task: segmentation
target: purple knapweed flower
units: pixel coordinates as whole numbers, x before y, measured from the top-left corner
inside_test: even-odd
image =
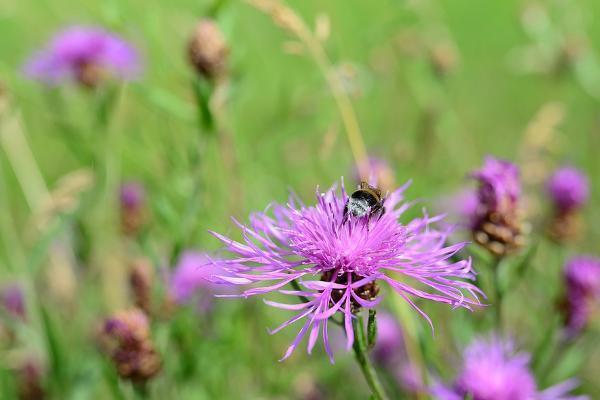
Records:
[[[600,298],[600,259],[590,256],[585,255],[572,258],[566,263],[564,271],[564,276],[566,288],[565,308],[566,314],[566,322],[567,334],[570,336],[575,336],[584,329],[587,325],[594,307]]]
[[[130,80],[135,78],[141,73],[141,66],[139,56],[135,48],[115,34],[98,27],[82,26],[71,26],[57,33],[44,48],[30,59],[25,66],[25,75],[50,85],[55,85],[71,80],[88,87],[95,87],[107,77],[112,77],[123,80]]]
[[[402,330],[397,320],[390,314],[386,312],[378,312],[376,320],[377,322],[377,333],[375,345],[373,349],[373,355],[378,362],[382,364],[391,364],[404,354],[404,346]]]
[[[193,298],[197,296],[199,300],[199,306],[202,310],[206,310],[210,308],[211,300],[214,294],[221,294],[230,292],[233,285],[217,277],[217,275],[227,275],[226,271],[219,265],[212,260],[210,256],[205,253],[189,250],[182,253],[169,281],[169,295],[176,303],[181,305],[189,303]]]
[[[10,314],[14,317],[24,319],[26,314],[23,292],[20,286],[15,284],[11,284],[3,288],[0,292],[1,302],[4,309]]]
[[[510,162],[492,157],[488,155],[482,168],[472,173],[472,177],[476,179],[479,183],[478,197],[480,202],[481,207],[488,211],[495,211],[503,213],[516,207],[521,194],[521,188],[518,167]]]
[[[506,255],[515,251],[523,245],[523,241],[519,202],[521,194],[521,188],[518,169],[516,165],[504,160],[500,160],[492,157],[487,157],[482,168],[470,175],[479,182],[477,193],[478,199],[477,211],[473,220],[472,229],[473,236],[476,242],[498,257]]]
[[[131,209],[136,208],[143,206],[145,199],[145,192],[144,188],[140,183],[136,182],[128,182],[121,185],[120,192],[120,200],[122,208],[127,208]]]
[[[573,399],[577,398],[566,394],[576,386],[575,381],[568,381],[543,391],[538,391],[534,376],[530,369],[530,354],[517,352],[512,342],[493,337],[489,339],[477,339],[465,349],[463,356],[463,365],[453,385],[447,386],[437,383],[432,390],[433,398],[440,400],[461,400],[467,398],[475,400],[546,400]]]
[[[589,185],[586,175],[581,171],[576,168],[567,166],[557,169],[549,179],[546,184],[546,189],[556,208],[560,211],[565,212],[580,208],[584,205],[588,198],[589,194]]]
[[[142,184],[138,182],[128,182],[121,185],[120,192],[121,225],[122,231],[129,235],[133,235],[140,231],[140,230],[145,223],[147,218],[146,206],[145,196],[146,198],[145,190]]]
[[[321,334],[325,349],[332,362],[333,357],[328,337],[328,320],[337,313],[342,313],[347,340],[346,344],[349,349],[355,339],[351,322],[360,308],[373,308],[380,301],[378,283],[385,282],[431,324],[431,319],[414,303],[414,297],[466,308],[479,303],[478,290],[475,286],[459,279],[474,279],[470,260],[450,261],[451,257],[464,247],[465,242],[446,247],[445,243],[450,231],[436,231],[431,225],[442,218],[425,215],[402,225],[397,219],[411,206],[403,202],[403,193],[406,186],[392,192],[385,200],[385,212],[382,216],[345,218],[344,210],[348,197],[343,187],[338,191],[335,185],[325,193],[316,192],[317,205],[307,207],[292,195],[287,205],[271,204],[272,213],[258,213],[251,215],[248,227],[236,222],[242,231],[244,241],[238,242],[214,232],[236,258],[221,261],[231,275],[220,278],[238,285],[258,285],[243,291],[242,297],[276,292],[297,299],[300,295],[306,302],[287,304],[267,300],[267,305],[298,312],[271,333],[276,332],[304,318],[304,324],[282,359],[289,357],[305,335],[309,335],[307,351],[311,352]],[[283,289],[294,280],[300,287],[294,290]]]
[[[100,347],[111,359],[120,377],[136,382],[145,382],[152,378],[161,370],[162,360],[156,349],[151,337],[150,323],[144,312],[138,309],[120,310],[104,320],[98,331],[98,340]]]

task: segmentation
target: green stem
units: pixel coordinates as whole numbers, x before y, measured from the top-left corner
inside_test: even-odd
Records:
[[[371,390],[373,399],[378,400],[387,400],[388,398],[386,394],[368,355],[368,351],[367,346],[362,317],[357,315],[355,319],[353,319],[354,341],[353,348],[356,359],[367,382]]]
[[[503,291],[500,282],[500,276],[501,258],[495,258],[491,265],[493,277],[493,284],[495,299],[495,303],[494,307],[495,311],[495,322],[497,331],[501,333],[503,330],[502,305],[503,301]]]

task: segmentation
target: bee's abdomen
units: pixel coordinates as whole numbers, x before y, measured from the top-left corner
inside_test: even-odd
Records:
[[[367,207],[373,207],[378,203],[378,199],[371,193],[367,191],[363,190],[360,190],[355,192],[351,195],[351,199],[356,201],[358,203],[362,203],[366,204]]]

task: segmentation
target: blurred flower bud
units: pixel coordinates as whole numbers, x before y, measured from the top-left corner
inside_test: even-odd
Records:
[[[197,25],[194,32],[189,41],[187,50],[189,63],[196,69],[197,73],[209,80],[212,80],[226,73],[229,50],[224,37],[219,27],[213,20],[207,19],[203,19]]]
[[[110,358],[115,366],[120,377],[138,383],[144,383],[153,377],[160,371],[162,364],[161,358],[157,352],[151,339],[148,319],[142,311],[137,309],[119,311],[105,320],[100,329],[99,336],[100,347]]]
[[[583,222],[581,218],[580,211],[587,200],[589,195],[589,185],[586,175],[574,167],[563,167],[556,170],[546,183],[546,190],[550,199],[553,204],[553,214],[549,223],[548,229],[548,233],[551,238],[560,243],[577,237],[583,231]]]
[[[121,224],[123,232],[128,235],[133,236],[138,233],[146,221],[147,215],[145,200],[145,192],[143,187],[140,183],[134,182],[129,182],[122,185],[120,192],[121,214]]]
[[[478,195],[478,206],[475,220],[472,230],[473,236],[476,242],[496,256],[501,257],[517,251],[524,244],[523,229],[520,206],[521,187],[518,167],[510,162],[488,157],[480,170],[474,172],[471,176],[479,182]]]
[[[33,55],[24,67],[25,73],[28,77],[45,83],[49,85],[56,85],[69,81],[73,81],[86,88],[95,88],[110,78],[127,81],[137,78],[141,71],[141,62],[137,50],[130,44],[116,34],[95,26],[72,26],[64,29],[56,34],[40,51]]]
[[[129,284],[134,303],[137,307],[144,311],[147,315],[151,315],[152,301],[152,285],[154,278],[153,270],[152,267],[148,261],[144,259],[139,259],[132,262],[129,277]]]
[[[0,292],[2,306],[6,312],[14,318],[18,318],[24,320],[26,317],[26,313],[23,293],[20,287],[14,283],[3,288]]]
[[[600,299],[600,259],[586,255],[574,257],[566,263],[564,270],[564,278],[566,289],[565,297],[561,308],[565,318],[565,323],[568,336],[572,337],[578,335],[587,326],[593,311],[597,306]]]
[[[448,42],[441,42],[433,45],[429,50],[429,60],[434,71],[438,76],[443,78],[455,70],[458,64],[458,54],[454,46],[453,46]]]
[[[32,359],[26,359],[16,368],[17,388],[17,395],[19,400],[43,400],[46,396],[44,386],[44,372],[42,366],[36,361]]]

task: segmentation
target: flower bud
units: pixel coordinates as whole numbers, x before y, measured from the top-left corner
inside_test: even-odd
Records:
[[[521,212],[519,203],[521,192],[518,168],[513,164],[506,161],[488,157],[483,167],[471,175],[479,182],[478,193],[478,206],[472,229],[474,240],[497,257],[501,257],[517,251],[524,243],[523,229]]]
[[[162,364],[161,358],[157,352],[151,339],[148,319],[142,311],[137,309],[119,311],[104,321],[99,333],[99,341],[101,349],[109,356],[115,366],[120,377],[138,383],[144,383],[153,377],[160,371]]]
[[[129,182],[122,185],[120,193],[121,213],[121,223],[122,231],[127,235],[133,236],[140,231],[140,230],[145,223],[147,218],[147,211],[145,205],[145,192],[143,186],[136,182]]]
[[[153,270],[151,265],[144,259],[138,259],[132,263],[129,275],[129,283],[132,296],[135,305],[142,310],[148,315],[151,313],[152,299]]]
[[[226,71],[229,51],[224,36],[215,21],[205,19],[200,21],[196,27],[194,32],[189,41],[187,50],[189,62],[196,70],[199,75],[211,80],[223,75]]]

